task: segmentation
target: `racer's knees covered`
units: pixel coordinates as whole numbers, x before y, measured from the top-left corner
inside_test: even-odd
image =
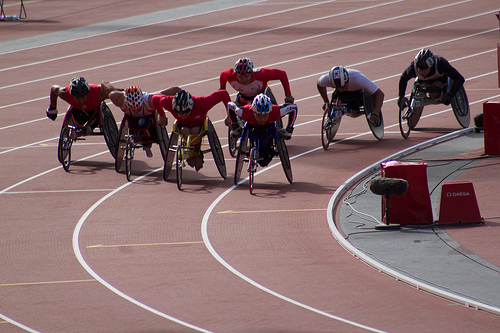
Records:
[[[49,107],[46,111],[46,113],[47,117],[53,121],[55,121],[57,117],[58,113],[58,112],[57,108],[53,107]]]
[[[451,94],[447,93],[442,97],[442,99],[441,100],[444,105],[449,105],[451,102],[452,98],[453,98]]]

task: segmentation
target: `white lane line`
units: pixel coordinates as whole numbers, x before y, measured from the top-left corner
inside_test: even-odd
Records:
[[[100,283],[117,295],[136,305],[145,310],[186,327],[193,329],[200,332],[211,332],[166,314],[143,303],[129,296],[116,288],[99,276],[86,262],[80,250],[79,239],[80,232],[87,218],[99,205],[118,192],[137,181],[163,169],[159,168],[135,179],[132,182],[128,182],[117,188],[103,197],[89,208],[83,215],[78,222],[74,230],[72,241],[74,253],[81,266],[94,278]]]

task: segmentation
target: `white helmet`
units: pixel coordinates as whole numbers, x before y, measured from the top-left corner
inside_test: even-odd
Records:
[[[330,70],[329,75],[329,79],[331,84],[336,88],[341,88],[345,86],[348,82],[349,81],[349,77],[347,71],[344,67],[340,66],[335,66]]]

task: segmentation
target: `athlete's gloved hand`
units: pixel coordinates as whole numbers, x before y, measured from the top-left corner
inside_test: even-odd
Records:
[[[403,97],[398,97],[397,104],[400,109],[401,107],[401,103],[403,99]]]
[[[448,93],[444,95],[441,100],[444,105],[449,105],[451,102],[452,96]]]
[[[50,106],[49,107],[46,112],[47,117],[53,121],[55,121],[57,117],[58,113],[57,108]]]

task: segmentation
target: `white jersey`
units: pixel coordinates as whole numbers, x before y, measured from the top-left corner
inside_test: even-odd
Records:
[[[346,91],[357,91],[363,89],[371,95],[373,95],[379,88],[370,80],[365,76],[360,71],[352,69],[346,69],[349,77],[349,80],[346,86]],[[317,82],[320,87],[326,87],[335,88],[333,82],[330,82],[329,73],[327,73],[319,78]]]

